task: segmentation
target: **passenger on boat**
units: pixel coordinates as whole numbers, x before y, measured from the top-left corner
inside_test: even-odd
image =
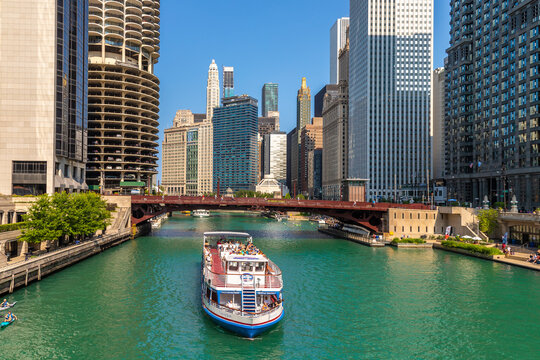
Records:
[[[17,320],[17,318],[14,314],[13,315],[11,311],[8,311],[8,312],[5,316],[4,320],[7,322],[10,322],[14,320]]]
[[[6,307],[10,304],[7,302],[7,299],[4,299],[2,303],[1,302],[0,307]]]

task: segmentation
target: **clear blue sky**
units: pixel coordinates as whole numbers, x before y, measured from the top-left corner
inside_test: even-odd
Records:
[[[287,0],[259,1],[247,0],[225,1],[221,0],[195,1],[161,0],[161,55],[155,71],[161,82],[160,130],[170,127],[177,109],[188,109],[198,113],[205,113],[207,71],[212,59],[216,60],[220,70],[220,83],[222,66],[235,66],[235,94],[249,94],[260,100],[262,85],[266,82],[279,83],[279,104],[281,129],[289,132],[296,124],[296,92],[300,86],[301,78],[305,75],[313,96],[329,81],[329,30],[338,17],[349,16],[349,0]],[[449,38],[449,0],[435,0],[434,39],[434,67],[442,67]]]

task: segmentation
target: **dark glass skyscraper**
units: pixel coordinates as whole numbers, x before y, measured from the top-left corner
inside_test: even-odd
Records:
[[[539,75],[540,71],[539,50],[539,2],[530,0],[520,1],[462,1],[452,0],[451,5],[451,19],[450,46],[445,67],[446,78],[445,83],[446,183],[450,197],[479,206],[486,195],[492,204],[498,202],[508,204],[514,194],[520,206],[529,209],[540,207],[540,164]]]
[[[278,111],[278,84],[271,83],[267,83],[263,85],[262,92],[262,116],[267,118],[270,111]]]
[[[221,107],[215,108],[213,118],[213,139],[214,145],[213,168],[214,172],[213,181],[214,189],[217,193],[219,184],[219,193],[225,193],[228,187],[234,191],[243,190],[250,190],[257,183],[258,151],[257,143],[258,121],[258,105],[257,100],[246,95],[223,98]]]
[[[87,142],[87,73],[88,65],[87,32],[88,0],[64,0],[57,2],[57,40],[56,99],[56,144],[55,149],[56,155],[81,162],[86,162]]]
[[[222,99],[234,96],[234,67],[230,67],[224,66],[223,69],[223,94]]]

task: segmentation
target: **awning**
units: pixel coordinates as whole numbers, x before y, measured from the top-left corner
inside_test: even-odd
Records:
[[[146,185],[146,183],[141,181],[121,181],[120,184],[121,187],[145,187]]]

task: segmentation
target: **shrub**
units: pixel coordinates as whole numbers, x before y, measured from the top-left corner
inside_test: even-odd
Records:
[[[394,244],[402,243],[407,244],[423,244],[427,242],[423,239],[413,238],[404,238],[402,239],[394,238],[391,243]]]
[[[13,224],[8,224],[0,225],[0,233],[4,232],[13,231],[21,229],[25,226],[25,222],[21,222]]]
[[[440,245],[450,248],[456,248],[465,250],[473,253],[490,256],[495,255],[503,255],[502,251],[497,248],[493,247],[487,247],[485,246],[472,244],[453,241],[442,241]]]

